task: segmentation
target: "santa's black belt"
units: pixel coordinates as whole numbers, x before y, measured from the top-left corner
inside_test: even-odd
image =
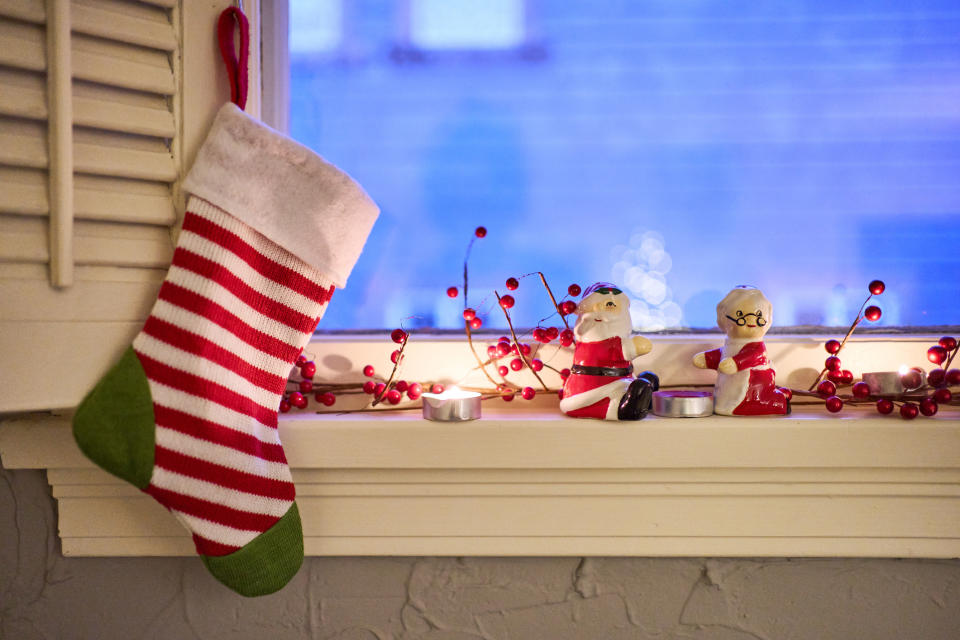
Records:
[[[574,364],[571,368],[571,373],[585,375],[613,377],[622,377],[631,375],[632,371],[632,367],[621,368],[611,367],[597,367]]]

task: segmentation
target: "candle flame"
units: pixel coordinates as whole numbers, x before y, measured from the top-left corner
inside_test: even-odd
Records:
[[[439,394],[425,393],[422,395],[444,400],[471,398],[480,396],[480,393],[463,390],[454,385]]]

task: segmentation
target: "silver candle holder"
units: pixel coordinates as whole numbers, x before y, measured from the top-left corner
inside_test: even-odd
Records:
[[[452,387],[438,394],[430,393],[422,393],[422,402],[423,418],[431,421],[450,422],[457,422],[473,420],[481,418],[481,393],[462,390],[456,387]]]
[[[714,401],[713,394],[708,391],[678,390],[664,390],[653,393],[653,413],[658,416],[667,417],[704,417],[712,415],[714,411]]]

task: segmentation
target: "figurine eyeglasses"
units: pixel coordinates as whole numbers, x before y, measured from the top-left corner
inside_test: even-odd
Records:
[[[748,321],[748,317],[752,316],[755,317],[755,325],[761,327],[767,323],[766,319],[762,317],[762,310],[759,310],[755,313],[750,313],[744,314],[741,310],[737,310],[735,318],[729,315],[726,315],[727,318],[739,326],[745,326]]]

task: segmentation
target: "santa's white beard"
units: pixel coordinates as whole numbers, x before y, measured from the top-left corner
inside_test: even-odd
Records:
[[[579,316],[574,328],[574,332],[578,340],[582,342],[599,342],[614,337],[621,337],[628,336],[632,333],[631,318],[628,310],[624,309],[614,314],[609,314],[601,312],[588,312]]]

